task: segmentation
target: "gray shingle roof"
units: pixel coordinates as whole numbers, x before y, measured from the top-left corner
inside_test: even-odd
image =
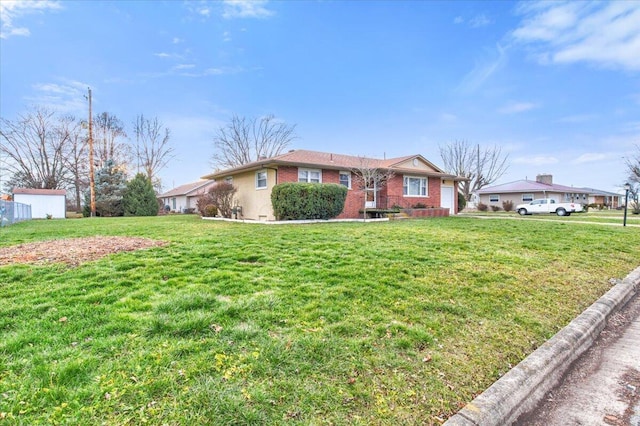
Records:
[[[479,194],[498,193],[511,193],[534,192],[552,192],[575,193],[583,193],[588,194],[591,192],[587,189],[555,184],[547,184],[535,181],[525,180],[519,180],[512,182],[483,188],[477,191]]]

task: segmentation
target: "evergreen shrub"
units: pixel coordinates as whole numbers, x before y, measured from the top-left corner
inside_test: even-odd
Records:
[[[124,212],[124,216],[157,216],[159,208],[157,198],[151,182],[144,174],[138,173],[132,180],[128,182],[123,196]]]
[[[304,183],[282,183],[274,186],[271,196],[272,204],[276,219],[284,220],[330,219],[337,216],[343,211],[348,189],[344,185],[332,184]]]

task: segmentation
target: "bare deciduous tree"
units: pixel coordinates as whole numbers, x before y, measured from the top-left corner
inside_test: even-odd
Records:
[[[136,150],[135,154],[138,165],[142,167],[147,177],[152,183],[156,191],[160,191],[162,186],[160,180],[157,175],[168,163],[174,156],[173,154],[174,150],[169,144],[170,130],[167,128],[162,129],[163,125],[155,116],[152,120],[145,118],[141,113],[134,123],[134,130],[136,137]]]
[[[235,115],[228,124],[219,128],[214,138],[215,151],[212,157],[213,167],[226,168],[234,167],[256,161],[262,158],[269,158],[281,154],[295,138],[295,125],[291,126],[276,120],[274,116],[270,115],[260,118],[249,119]]]
[[[466,201],[470,201],[472,193],[480,189],[493,183],[503,176],[508,168],[507,160],[509,156],[502,153],[502,149],[496,146],[480,149],[479,145],[472,145],[464,140],[456,141],[444,146],[439,146],[441,157],[443,161],[445,170],[448,172],[469,179],[460,182],[459,187]]]
[[[640,185],[640,145],[636,145],[637,153],[632,157],[626,157],[626,163],[629,174],[629,181]]]
[[[104,112],[95,116],[93,120],[94,144],[94,160],[98,168],[102,168],[110,160],[119,165],[128,166],[131,154],[129,145],[125,142],[126,134],[122,121],[115,116],[107,112]]]
[[[212,186],[207,193],[199,197],[197,202],[198,210],[204,215],[206,206],[210,204],[215,206],[222,217],[228,218],[232,218],[234,196],[238,189],[228,182],[219,182]]]
[[[53,189],[64,189],[68,178],[68,171],[65,165],[66,148],[69,143],[69,122],[73,118],[56,116],[54,112],[43,107],[35,107],[31,110],[14,121],[0,119],[0,150],[5,157],[5,168],[11,175],[10,184],[30,188]]]
[[[375,201],[377,198],[376,193],[385,187],[387,183],[395,174],[391,169],[378,167],[376,160],[364,157],[359,157],[359,165],[351,170],[354,176],[353,184],[364,194],[364,218],[366,221],[368,204]]]
[[[76,212],[82,211],[81,200],[82,202],[82,193],[87,189],[88,185],[89,162],[88,157],[88,139],[82,122],[72,119],[68,124],[69,144],[67,145],[65,157],[65,167],[69,170],[70,188],[75,196]]]

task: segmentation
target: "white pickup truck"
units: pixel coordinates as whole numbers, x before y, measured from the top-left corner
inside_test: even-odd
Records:
[[[583,211],[583,206],[578,203],[558,203],[552,199],[535,199],[529,203],[516,205],[516,210],[520,215],[545,214],[555,213],[559,216],[568,216],[572,213]]]

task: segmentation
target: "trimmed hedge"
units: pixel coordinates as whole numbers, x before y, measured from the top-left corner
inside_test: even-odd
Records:
[[[332,184],[304,183],[283,183],[274,186],[272,191],[271,198],[274,214],[277,220],[331,219],[337,216],[343,211],[348,189],[344,185]]]

